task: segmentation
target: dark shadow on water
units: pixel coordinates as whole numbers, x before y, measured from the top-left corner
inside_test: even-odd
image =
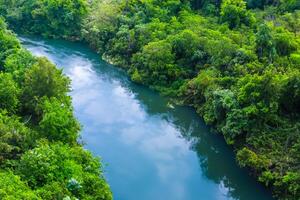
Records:
[[[210,129],[198,115],[193,108],[185,106],[175,106],[174,110],[167,107],[168,98],[162,97],[155,92],[145,88],[133,84],[131,87],[138,100],[142,102],[150,114],[155,115],[163,115],[166,119],[174,124],[179,131],[180,129],[181,136],[191,144],[190,148],[197,153],[201,169],[206,177],[218,184],[224,185],[224,187],[228,189],[229,196],[241,200],[252,200],[255,195],[255,200],[269,200],[273,199],[270,191],[256,181],[255,178],[250,176],[248,170],[238,167],[233,150],[230,146],[228,146],[223,138],[220,134],[213,133]],[[250,187],[256,188],[256,194],[253,195],[253,190],[249,190]],[[152,104],[161,105],[151,109]]]

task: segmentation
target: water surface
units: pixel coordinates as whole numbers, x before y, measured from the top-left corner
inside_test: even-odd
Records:
[[[20,37],[24,46],[35,55],[47,57],[59,67],[63,69],[64,73],[72,79],[72,96],[76,116],[83,126],[82,137],[86,147],[96,156],[100,156],[105,164],[105,176],[111,187],[116,200],[272,200],[269,192],[248,175],[247,171],[239,168],[236,163],[231,148],[227,146],[221,136],[211,133],[209,129],[191,108],[180,106],[171,107],[167,99],[144,87],[130,82],[125,72],[100,60],[98,55],[88,49],[85,45],[56,40],[47,40],[39,38]]]

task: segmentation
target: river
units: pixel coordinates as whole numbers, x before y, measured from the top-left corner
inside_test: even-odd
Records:
[[[24,47],[37,56],[44,56],[56,64],[72,81],[72,95],[75,114],[83,126],[82,133],[82,139],[86,149],[90,150],[95,156],[100,156],[104,164],[105,176],[112,189],[115,200],[272,200],[270,192],[249,176],[247,171],[238,167],[231,148],[227,146],[221,136],[210,132],[210,130],[192,108],[181,106],[171,106],[168,99],[145,87],[132,83],[124,71],[118,68],[101,61],[98,55],[82,44],[58,40],[50,40],[34,37],[20,37]]]

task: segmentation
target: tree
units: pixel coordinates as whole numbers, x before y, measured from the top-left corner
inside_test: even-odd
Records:
[[[268,25],[264,24],[261,24],[258,29],[258,31],[256,34],[256,47],[257,53],[259,58],[267,57],[270,62],[273,62],[273,60],[276,54],[276,51],[272,33],[271,34],[271,30]]]
[[[295,71],[293,72],[289,72],[283,81],[283,89],[280,97],[281,107],[284,113],[299,113],[300,111],[300,73],[299,71]]]
[[[262,75],[255,74],[253,75],[248,75],[239,79],[239,80],[236,86],[238,91],[237,94],[237,98],[239,103],[242,107],[243,110],[251,120],[251,127],[255,128],[262,127],[266,124],[272,123],[275,117],[279,110],[279,102],[281,89],[281,85],[279,81],[282,76],[274,76],[273,71],[267,71]]]
[[[223,0],[221,6],[221,12],[220,14],[223,22],[227,22],[228,23],[230,28],[234,28],[239,26],[243,23],[244,23],[248,25],[251,25],[246,23],[249,21],[249,13],[246,8],[246,2],[243,0]]]
[[[4,109],[8,111],[10,113],[15,113],[17,110],[19,104],[19,100],[20,90],[18,86],[13,79],[11,75],[12,74],[4,73],[0,73],[0,109]]]
[[[37,190],[43,199],[50,200],[58,196],[65,195],[61,198],[68,196],[73,198],[88,199],[111,200],[112,196],[108,186],[105,182],[103,178],[98,178],[103,174],[100,170],[101,166],[98,160],[92,157],[91,153],[78,146],[72,147],[59,143],[49,144],[44,141],[39,144],[36,148],[27,152],[22,156],[17,168],[17,172],[21,177],[24,180],[28,182],[29,186]]]
[[[37,117],[39,114],[36,109],[40,101],[44,97],[50,98],[55,97],[60,100],[66,99],[67,92],[69,92],[70,88],[70,80],[64,76],[61,70],[59,70],[51,63],[45,58],[38,58],[36,63],[32,67],[27,70],[25,74],[25,78],[22,90],[23,90],[22,96],[23,108],[26,113],[32,114]]]
[[[39,122],[39,126],[41,134],[45,137],[51,141],[61,141],[65,143],[71,144],[75,144],[77,139],[80,128],[79,124],[73,115],[73,110],[69,105],[62,102],[55,98],[51,98],[50,100],[46,99],[41,105],[42,115],[41,121]]]
[[[251,150],[249,148],[245,147],[244,148],[238,151],[237,155],[237,159],[239,163],[242,167],[252,167],[257,170],[264,169],[262,168],[267,168],[269,164],[270,164],[268,159],[263,157],[261,157]]]
[[[293,34],[286,30],[282,28],[277,28],[275,33],[274,34],[274,44],[276,49],[276,53],[280,56],[289,56],[289,55],[297,50],[297,43]]]
[[[294,33],[296,37],[300,31],[300,11],[296,11],[292,13],[286,13],[282,18],[282,23],[284,23],[287,29]]]
[[[277,6],[279,5],[279,0],[247,0],[248,6],[250,8],[258,8],[262,9],[266,6],[270,5]]]
[[[10,159],[15,159],[19,158],[21,154],[30,148],[34,142],[35,141],[31,141],[31,138],[33,134],[33,132],[29,129],[22,123],[20,122],[18,117],[12,116],[14,117],[8,116],[5,112],[1,112],[3,113],[0,113],[0,164]]]
[[[172,47],[171,44],[164,40],[156,42],[151,42],[143,48],[142,52],[136,54],[133,58],[134,65],[139,71],[143,79],[143,81],[151,84],[155,84],[168,85],[170,84],[178,78],[180,73],[180,69],[174,64],[175,59],[175,55],[172,51]]]
[[[99,0],[95,0],[97,1],[93,1],[92,6],[90,6],[91,9],[83,24],[82,32],[84,39],[88,41],[92,46],[94,48],[98,50],[102,54],[107,50],[106,46],[109,40],[113,38],[117,29],[118,22],[118,18],[121,12],[120,5],[117,1],[113,0],[107,1]]]
[[[112,56],[114,59],[114,64],[120,64],[127,67],[129,65],[129,61],[128,58],[130,58],[136,51],[135,33],[133,29],[132,31],[129,26],[125,25],[121,26],[116,34],[116,36],[112,39],[108,45],[109,49],[108,53],[107,54],[108,56]]]
[[[178,34],[173,36],[169,39],[171,42],[173,51],[175,52],[175,58],[178,65],[184,67],[184,71],[186,71],[190,77],[195,76],[197,73],[196,65],[200,63],[204,63],[207,59],[207,55],[206,54],[201,46],[200,38],[197,34],[190,30],[184,30]]]
[[[36,195],[26,184],[25,182],[21,181],[20,177],[15,175],[11,172],[5,171],[1,171],[0,174],[0,199],[5,200],[19,199],[26,200],[41,200],[41,198]]]
[[[300,2],[297,0],[279,0],[280,2],[280,9],[282,9],[284,11],[293,11],[300,8]]]
[[[12,33],[12,32],[7,30],[6,27],[6,23],[0,18],[0,57],[0,70],[4,70],[3,69],[4,62],[7,56],[16,51],[20,48],[20,44],[19,42]]]
[[[24,49],[18,49],[16,52],[9,55],[7,57],[5,60],[4,65],[4,71],[13,75],[13,78],[17,81],[20,86],[23,81],[24,77],[24,74],[27,68],[30,68],[36,62],[36,58],[28,51]]]

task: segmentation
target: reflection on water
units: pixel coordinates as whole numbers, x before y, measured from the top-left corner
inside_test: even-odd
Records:
[[[226,200],[230,199],[247,200],[266,200],[271,199],[269,192],[267,191],[248,176],[246,171],[238,168],[235,162],[232,150],[227,146],[219,135],[212,134],[202,121],[191,108],[177,106],[173,109],[168,107],[168,99],[160,96],[156,93],[142,86],[136,85],[130,82],[124,72],[99,60],[98,56],[82,45],[69,43],[64,41],[21,38],[25,47],[38,56],[45,56],[62,68],[72,81],[72,96],[76,115],[83,126],[82,137],[87,149],[91,150],[96,155],[101,155],[103,162],[107,164],[105,168],[107,178],[112,188],[116,200]]]

